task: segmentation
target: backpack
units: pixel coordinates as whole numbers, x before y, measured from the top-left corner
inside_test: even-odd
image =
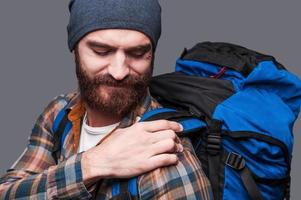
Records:
[[[206,124],[204,128],[190,135],[195,151],[212,186],[214,199],[244,199],[259,200],[263,199],[274,200],[290,198],[290,174],[293,144],[293,125],[299,113],[301,101],[301,80],[285,69],[275,58],[234,44],[224,43],[203,42],[197,44],[189,50],[185,49],[181,56],[176,62],[175,72],[157,76],[151,81],[150,91],[153,97],[158,100],[162,106],[180,111],[188,112],[201,123]]]
[[[184,129],[180,136],[190,137],[197,156],[201,162],[203,168],[211,183],[215,199],[241,199],[245,200],[250,199],[254,200],[269,199],[274,200],[290,198],[290,169],[292,156],[293,140],[292,129],[299,112],[301,101],[301,81],[295,76],[286,70],[274,57],[256,52],[237,45],[226,43],[203,42],[196,45],[189,50],[185,49],[176,63],[176,68],[175,72],[157,76],[152,79],[150,86],[151,95],[165,108],[156,109],[144,114],[140,121],[148,121],[160,119],[166,119],[176,121],[182,124]],[[112,193],[113,199],[138,199],[137,177],[127,180],[116,180],[113,185]],[[66,117],[67,110],[63,109],[57,116],[53,127],[54,137],[54,148],[53,152],[54,158],[71,127]]]

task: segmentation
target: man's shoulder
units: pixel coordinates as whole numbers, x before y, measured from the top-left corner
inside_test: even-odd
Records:
[[[211,186],[208,178],[204,172],[201,163],[198,159],[194,151],[193,147],[189,138],[185,137],[181,138],[181,142],[184,148],[183,152],[177,154],[178,158],[178,162],[176,165],[172,165],[155,169],[138,177],[138,181],[139,193],[141,199],[160,199],[160,197],[165,196],[169,199],[198,199],[207,200],[212,199]]]
[[[44,115],[50,115],[54,116],[63,109],[71,108],[74,105],[79,101],[79,92],[75,91],[59,95],[52,99],[47,105],[44,109]]]
[[[53,104],[64,104],[65,106],[68,105],[68,107],[72,107],[75,103],[79,101],[79,92],[75,91],[71,92],[64,94],[59,95],[54,98],[51,102]]]

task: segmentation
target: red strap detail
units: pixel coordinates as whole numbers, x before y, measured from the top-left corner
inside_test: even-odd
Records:
[[[228,67],[222,67],[221,70],[216,74],[209,77],[212,78],[218,79],[219,78],[226,72],[227,68]]]

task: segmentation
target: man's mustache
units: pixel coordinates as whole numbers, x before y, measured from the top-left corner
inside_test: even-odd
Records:
[[[93,79],[93,85],[98,86],[102,86],[119,87],[132,87],[138,84],[138,85],[143,83],[143,81],[141,78],[131,75],[128,76],[121,80],[117,80],[112,77],[112,76],[108,74],[106,75],[102,75],[98,76]]]

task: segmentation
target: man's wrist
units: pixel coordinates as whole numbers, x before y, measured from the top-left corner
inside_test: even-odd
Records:
[[[88,152],[83,152],[81,158],[81,164],[83,180],[84,184],[87,186],[91,185],[96,182],[100,179],[108,178],[112,176],[109,175],[111,174],[109,168],[102,166],[104,167],[97,166],[95,163],[95,159],[91,154],[91,152],[87,151]],[[100,157],[96,159],[102,159]],[[102,162],[100,163],[104,163],[106,162]],[[99,164],[99,160],[98,161]]]

